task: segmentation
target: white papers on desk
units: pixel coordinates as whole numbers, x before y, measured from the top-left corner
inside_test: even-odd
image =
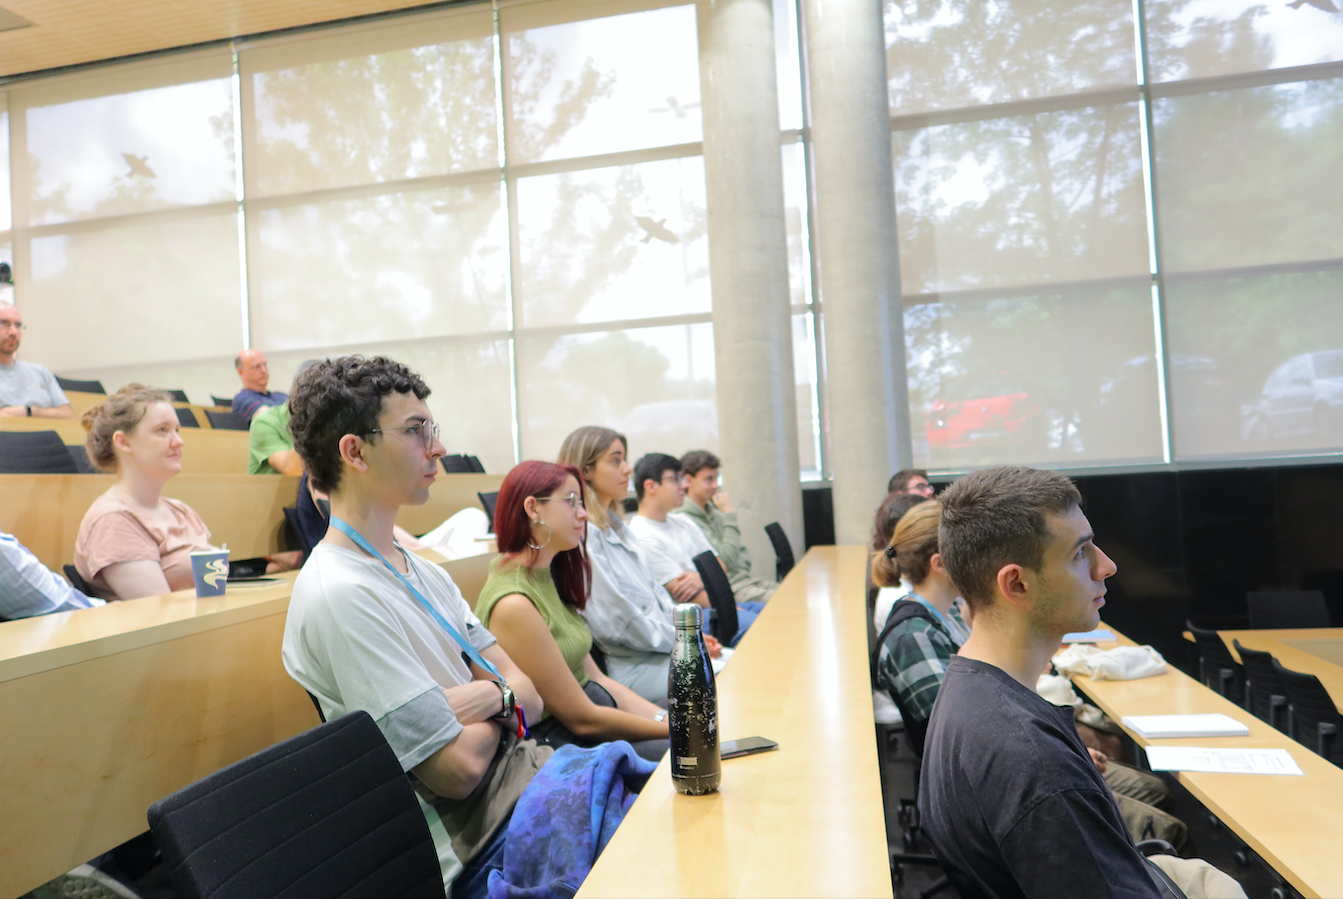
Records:
[[[719,676],[731,657],[735,650],[725,646],[721,648],[721,654],[719,658],[715,659],[711,659],[711,665],[715,676]]]
[[[1062,644],[1109,642],[1115,642],[1117,638],[1112,630],[1105,629],[1098,629],[1088,632],[1074,632],[1065,634],[1062,640]]]
[[[1302,776],[1303,772],[1286,749],[1221,749],[1197,747],[1165,746],[1147,747],[1146,752],[1150,768],[1155,771],[1179,771],[1252,774],[1270,774]]]
[[[1249,736],[1249,728],[1244,724],[1223,714],[1196,714],[1184,715],[1123,716],[1120,722],[1144,738],[1153,739],[1204,737]]]

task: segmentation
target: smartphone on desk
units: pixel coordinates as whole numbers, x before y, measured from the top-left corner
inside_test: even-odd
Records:
[[[778,748],[777,742],[760,737],[749,737],[744,739],[723,741],[720,745],[720,758],[725,759],[773,750]]]

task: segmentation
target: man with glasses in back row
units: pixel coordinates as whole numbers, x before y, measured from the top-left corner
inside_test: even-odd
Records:
[[[21,343],[22,332],[26,329],[18,308],[0,300],[0,416],[74,420],[74,416],[70,403],[50,370],[38,364],[16,360],[15,355]]]

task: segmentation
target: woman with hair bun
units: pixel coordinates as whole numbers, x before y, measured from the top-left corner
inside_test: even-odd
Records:
[[[887,691],[900,711],[913,748],[921,755],[929,717],[948,662],[971,633],[955,605],[959,592],[948,575],[939,552],[938,529],[941,518],[941,504],[934,499],[914,505],[898,520],[887,548],[875,557],[872,568],[873,581],[880,587],[897,587],[902,577],[913,587],[910,593],[895,603],[879,635],[873,660],[873,686]]]
[[[587,514],[579,471],[572,466],[525,460],[506,476],[499,490],[494,521],[500,555],[491,563],[489,576],[477,604],[475,613],[535,686],[544,703],[544,714],[531,733],[539,742],[555,746],[571,743],[588,746],[608,740],[627,739],[643,757],[658,761],[668,747],[668,726],[662,709],[602,673],[591,657],[592,637],[580,614],[588,602],[592,571],[585,549]]]
[[[165,484],[180,472],[184,441],[168,394],[134,382],[83,413],[88,458],[97,469],[117,474],[117,482],[93,502],[82,521],[76,539],[74,561],[79,574],[101,598],[125,600],[191,588],[194,584],[190,553],[211,550],[210,532],[199,515],[182,501],[161,496]],[[268,571],[297,565],[297,553],[271,555]]]
[[[168,394],[140,384],[130,384],[84,413],[82,423],[87,431],[86,446],[91,463],[101,471],[116,472],[117,482],[93,503],[81,522],[75,545],[75,565],[82,578],[103,598],[124,600],[165,593],[193,586],[190,552],[211,550],[210,532],[198,514],[183,502],[161,496],[164,485],[180,472],[184,442],[178,431],[179,423]]]

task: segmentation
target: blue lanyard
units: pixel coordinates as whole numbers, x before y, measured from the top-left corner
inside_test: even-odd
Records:
[[[503,680],[497,668],[480,654],[401,573],[394,568],[367,540],[348,524],[333,515],[330,519],[330,524],[346,535],[359,546],[379,560],[401,581],[424,608],[449,634],[466,654],[479,666],[501,681]]]
[[[949,619],[935,606],[917,594],[911,591],[908,596],[921,604],[933,614],[943,625],[946,629],[949,635],[954,639],[958,638],[958,629],[954,627]]]

